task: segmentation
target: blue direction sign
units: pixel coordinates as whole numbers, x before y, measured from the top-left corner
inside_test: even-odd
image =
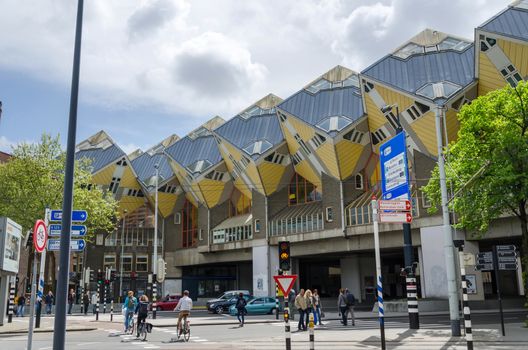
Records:
[[[83,251],[86,245],[85,241],[84,239],[81,239],[77,240],[71,240],[70,250],[73,251]],[[48,250],[53,251],[59,251],[60,249],[60,239],[49,239],[48,242]]]
[[[408,169],[407,154],[406,139],[404,131],[397,134],[397,135],[380,146],[380,159],[382,183],[382,197],[384,200],[405,199],[410,199],[410,193]]]
[[[84,222],[87,220],[88,216],[87,211],[83,210],[75,210],[73,211],[72,212],[72,221],[75,222]],[[62,219],[62,210],[51,210],[50,215],[50,221],[61,221]]]
[[[84,225],[72,225],[71,230],[71,235],[74,236],[85,236],[87,232],[87,227]],[[50,224],[49,227],[48,231],[50,236],[60,236],[62,228],[62,224]]]

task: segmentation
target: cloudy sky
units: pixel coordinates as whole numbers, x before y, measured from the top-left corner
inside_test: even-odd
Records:
[[[505,7],[510,1],[498,0],[299,0],[85,0],[85,8],[82,49],[79,118],[77,140],[80,141],[103,128],[127,151],[151,146],[173,133],[183,136],[216,114],[227,120],[269,92],[285,98],[338,63],[360,71],[426,27],[473,39],[474,28]],[[42,132],[59,133],[64,143],[67,128],[76,7],[76,0],[2,0],[0,7],[0,99],[3,103],[3,113],[0,122],[0,150],[8,151],[13,143],[38,140]]]

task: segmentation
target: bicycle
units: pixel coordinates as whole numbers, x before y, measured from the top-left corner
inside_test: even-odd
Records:
[[[188,321],[186,316],[185,315],[183,322],[183,323],[179,331],[177,337],[178,337],[178,341],[183,335],[183,340],[186,342],[188,342],[190,338],[190,321]]]
[[[129,319],[128,325],[125,331],[125,334],[134,334],[135,326],[135,320],[136,316],[132,315]]]
[[[138,328],[138,332],[139,336],[137,338],[142,340],[145,341],[146,341],[148,330],[146,319],[144,319],[140,324],[139,322],[137,326]]]

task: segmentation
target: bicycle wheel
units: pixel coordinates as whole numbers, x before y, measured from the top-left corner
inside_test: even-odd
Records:
[[[145,340],[146,340],[147,336],[147,328],[145,323],[142,323],[140,326],[140,339]]]
[[[185,328],[185,331],[183,335],[184,337],[185,342],[188,342],[190,338],[190,328],[188,324],[187,324]]]

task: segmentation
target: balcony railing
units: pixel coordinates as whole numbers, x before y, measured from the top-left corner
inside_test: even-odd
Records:
[[[279,236],[283,235],[294,234],[316,231],[324,229],[324,224],[323,213],[316,213],[312,214],[297,216],[289,218],[270,221],[270,236]]]

